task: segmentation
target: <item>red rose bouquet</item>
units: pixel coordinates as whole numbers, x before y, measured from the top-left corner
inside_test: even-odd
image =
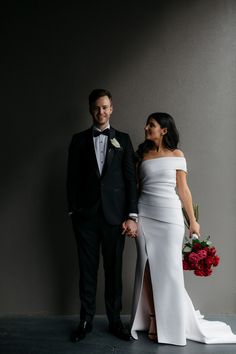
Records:
[[[208,276],[212,274],[212,267],[218,266],[220,259],[218,255],[217,256],[217,251],[210,240],[210,236],[206,237],[204,240],[200,241],[197,235],[192,235],[192,239],[185,238],[185,240],[182,251],[183,257],[183,270],[193,270],[196,276]],[[198,209],[198,204],[193,204],[194,213],[197,221],[199,216]],[[183,212],[185,221],[185,225],[189,228],[189,220],[186,212],[183,207]]]

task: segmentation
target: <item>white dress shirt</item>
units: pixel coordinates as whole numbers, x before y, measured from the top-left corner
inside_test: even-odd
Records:
[[[105,161],[107,148],[108,136],[102,134],[98,136],[93,138],[94,145],[96,157],[99,169],[100,175],[102,174],[102,171],[104,164]],[[94,126],[93,129],[99,131],[103,131]],[[108,126],[104,129],[110,129],[110,124],[108,124]]]

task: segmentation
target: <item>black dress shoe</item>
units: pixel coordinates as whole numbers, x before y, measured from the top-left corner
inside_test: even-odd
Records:
[[[109,325],[109,332],[120,339],[128,341],[130,341],[132,338],[131,334],[129,329],[125,328],[122,323],[123,322],[119,322],[112,325]]]
[[[84,339],[88,333],[92,331],[92,323],[90,322],[85,321],[81,321],[77,329],[71,333],[71,340],[72,342],[76,342],[80,341]]]

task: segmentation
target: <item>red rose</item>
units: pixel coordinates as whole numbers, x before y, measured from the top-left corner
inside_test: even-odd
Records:
[[[190,270],[194,270],[198,268],[198,263],[189,263]]]
[[[209,268],[205,270],[204,275],[204,276],[208,276],[211,275],[212,271],[213,270]]]
[[[205,259],[206,266],[207,265],[209,267],[213,264],[214,260],[213,257],[209,256]]]
[[[190,252],[188,252],[184,254],[184,259],[187,263],[189,259],[189,256]]]
[[[201,243],[197,242],[196,241],[193,245],[193,250],[197,251],[198,250],[202,248]]]
[[[213,265],[214,267],[218,266],[218,265],[220,261],[220,257],[216,255],[216,256],[213,257]]]
[[[190,268],[189,269],[189,265],[184,259],[183,261],[183,269],[185,270],[189,270]]]
[[[203,259],[207,257],[207,251],[205,250],[199,250],[197,253],[199,257],[199,259]]]
[[[199,257],[198,254],[194,253],[196,252],[191,252],[189,256],[189,261],[194,264],[195,264],[199,261]]]
[[[208,249],[208,255],[213,256],[216,254],[216,248],[214,247],[212,247]]]
[[[204,270],[205,269],[205,265],[203,260],[200,260],[198,263],[197,268],[196,269],[200,270]]]

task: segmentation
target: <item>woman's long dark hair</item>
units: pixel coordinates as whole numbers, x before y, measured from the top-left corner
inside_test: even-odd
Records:
[[[160,126],[162,128],[167,128],[167,132],[163,137],[163,144],[166,148],[170,150],[174,150],[177,148],[179,141],[179,134],[175,124],[175,122],[172,116],[167,113],[157,112],[150,114],[147,119],[147,123],[145,124],[148,124],[150,119],[154,119]],[[137,154],[138,160],[142,159],[144,154],[151,150],[155,149],[155,146],[153,141],[149,140],[146,139],[145,141],[138,146]]]

